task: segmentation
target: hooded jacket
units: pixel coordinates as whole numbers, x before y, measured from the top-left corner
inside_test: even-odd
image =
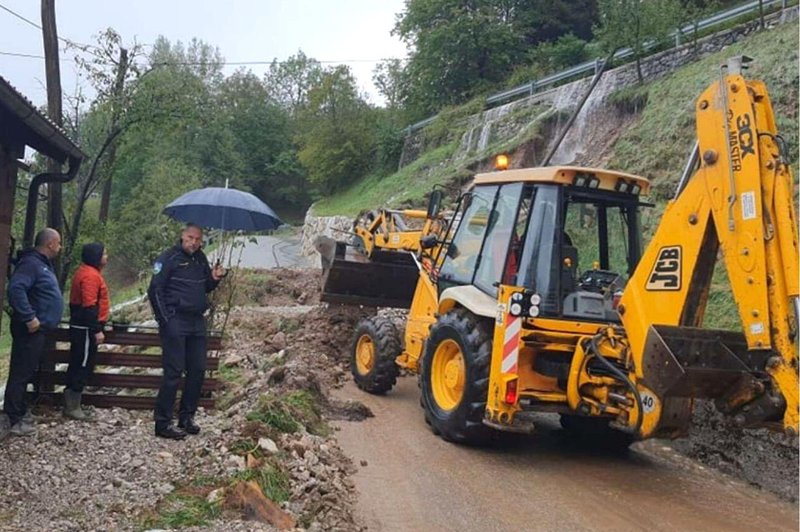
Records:
[[[93,332],[100,332],[109,318],[109,298],[107,285],[100,271],[104,245],[99,243],[85,244],[82,250],[82,263],[74,275],[70,293],[70,324],[87,327]]]
[[[43,329],[54,329],[60,321],[63,313],[63,299],[57,278],[54,273],[52,264],[46,256],[35,249],[30,249],[21,253],[13,274],[8,284],[8,301],[13,311],[12,320],[22,322],[28,322],[37,317]]]

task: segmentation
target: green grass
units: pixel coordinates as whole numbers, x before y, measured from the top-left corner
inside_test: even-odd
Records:
[[[221,514],[221,506],[217,503],[209,503],[205,497],[178,490],[167,496],[158,506],[156,515],[147,517],[142,524],[142,530],[158,528],[170,529],[197,526],[207,526],[211,520],[218,518]]]
[[[285,472],[276,465],[267,464],[258,468],[243,470],[233,476],[234,481],[256,481],[266,497],[277,503],[283,502],[289,499],[289,479]]]
[[[797,128],[798,74],[797,51],[799,43],[796,24],[786,24],[770,31],[758,33],[723,50],[684,67],[665,77],[649,83],[639,89],[626,89],[629,98],[646,90],[647,103],[633,126],[624,131],[616,143],[609,167],[644,176],[653,181],[655,198],[662,199],[670,197],[696,136],[694,104],[704,89],[719,77],[719,68],[728,58],[743,54],[755,58],[745,76],[750,79],[761,79],[765,82],[773,104],[779,131],[788,140],[792,150],[788,157],[795,164],[797,160]]]
[[[430,192],[434,184],[443,184],[450,181],[451,175],[444,169],[436,170],[454,154],[458,145],[454,142],[439,147],[426,153],[396,173],[388,176],[371,175],[356,183],[349,189],[315,203],[313,212],[318,216],[327,216],[337,214],[354,216],[364,209],[387,205],[396,207],[401,204],[410,205],[423,205],[426,194]],[[432,175],[426,179],[427,172],[432,170]]]
[[[110,298],[112,306],[134,299],[143,295],[146,291],[146,285],[138,281],[134,283],[126,286],[118,287],[109,287]]]
[[[526,106],[518,108],[504,117],[504,124],[516,124],[516,134],[505,140],[495,141],[478,153],[472,153],[465,157],[455,158],[467,126],[462,114],[449,122],[436,122],[429,128],[436,128],[432,134],[425,130],[424,136],[444,143],[428,151],[395,173],[387,176],[370,175],[366,177],[348,189],[321,200],[314,204],[314,213],[318,216],[327,216],[336,214],[354,216],[363,210],[383,206],[394,208],[416,207],[421,208],[426,207],[426,198],[435,185],[443,185],[456,190],[472,178],[473,172],[468,169],[498,153],[508,152],[525,143],[541,139],[542,126],[557,115],[547,112],[543,106]],[[479,113],[480,109],[472,101],[468,106],[471,111]],[[450,124],[449,140],[443,131],[446,124]]]
[[[219,376],[224,382],[232,384],[241,384],[244,380],[243,378],[242,369],[237,366],[229,366],[224,364],[220,364],[218,371]]]
[[[310,432],[321,435],[329,434],[329,429],[321,417],[316,398],[309,392],[300,390],[281,396],[270,394],[265,395],[260,398],[255,409],[247,414],[246,419],[250,421],[256,421],[283,433],[292,433],[297,432],[304,427]]]

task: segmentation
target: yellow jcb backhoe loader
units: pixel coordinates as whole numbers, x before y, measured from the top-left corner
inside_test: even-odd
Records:
[[[356,325],[351,367],[357,385],[371,393],[386,393],[395,383],[400,367],[419,374],[426,420],[445,440],[481,444],[496,431],[531,431],[530,412],[559,412],[564,428],[616,436],[620,443],[651,437],[679,437],[687,432],[695,398],[714,399],[718,409],[741,427],[765,426],[795,434],[798,426],[798,374],[797,357],[798,269],[797,221],[792,198],[792,177],[764,83],[742,77],[743,58],[734,58],[696,101],[697,142],[678,186],[648,247],[641,253],[639,212],[650,184],[642,177],[595,168],[549,167],[504,170],[476,175],[471,189],[460,197],[453,215],[445,217],[440,212],[441,194],[432,194],[425,227],[405,249],[386,247],[397,227],[369,252],[391,256],[360,263],[380,273],[381,287],[362,282],[367,276],[336,277],[354,262],[341,251],[334,260],[322,300],[409,308],[403,338],[390,320],[373,316]],[[721,251],[743,332],[702,329],[714,265]]]

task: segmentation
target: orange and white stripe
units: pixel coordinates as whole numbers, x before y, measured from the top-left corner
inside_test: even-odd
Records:
[[[501,373],[517,373],[518,369],[518,365],[519,343],[522,319],[518,317],[507,315],[504,331],[504,340],[502,361],[501,368]]]

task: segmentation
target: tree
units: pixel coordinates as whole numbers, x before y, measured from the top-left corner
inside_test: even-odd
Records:
[[[408,0],[393,30],[409,47],[409,61],[404,71],[405,101],[412,110],[412,117],[422,117],[438,111],[442,106],[462,103],[487,90],[500,84],[516,69],[530,63],[529,50],[542,43],[552,42],[570,33],[585,41],[592,39],[592,27],[597,21],[597,0]]]
[[[513,9],[517,14],[514,24],[524,36],[525,42],[532,47],[541,43],[552,42],[567,34],[572,34],[582,40],[589,41],[593,38],[593,27],[598,21],[598,13],[597,0],[522,0],[513,3]]]
[[[218,96],[219,115],[218,120],[232,133],[234,140],[234,150],[242,156],[244,165],[242,183],[272,206],[278,203],[294,208],[304,208],[310,203],[305,176],[294,155],[295,149],[292,139],[289,112],[272,99],[266,86],[250,71],[239,70],[230,76],[221,84]]]
[[[635,58],[638,80],[642,83],[641,59],[649,46],[664,40],[669,32],[677,28],[680,19],[681,7],[679,0],[599,0],[600,24],[597,34],[607,52],[627,47],[632,50]]]
[[[84,150],[89,156],[73,186],[74,194],[69,206],[72,212],[68,215],[69,208],[64,209],[64,218],[70,220],[64,233],[64,256],[68,258],[74,255],[73,251],[78,241],[86,202],[99,185],[104,184],[98,218],[102,224],[106,223],[111,190],[111,180],[119,137],[135,122],[144,119],[145,115],[133,116],[130,103],[139,71],[136,59],[140,52],[140,47],[134,43],[132,47],[123,46],[121,36],[109,27],[97,37],[97,46],[84,47],[76,60],[98,95],[86,113],[82,112],[77,104],[71,126],[76,136],[81,139]],[[64,281],[68,273],[65,269],[62,275]]]
[[[298,159],[307,170],[310,182],[323,194],[331,193],[363,176],[369,168],[373,147],[374,118],[370,108],[358,94],[356,82],[348,67],[339,66],[325,72],[319,85],[308,90],[308,104],[299,117],[299,146]]]
[[[524,53],[523,38],[513,25],[515,14],[512,3],[499,0],[409,0],[393,31],[408,45],[410,51],[407,72],[409,88],[408,103],[422,115],[436,112],[443,106],[462,102],[495,83],[502,81],[512,71],[512,66],[522,59]]]
[[[273,60],[265,77],[265,82],[269,95],[276,101],[294,115],[308,103],[308,92],[310,88],[319,85],[324,72],[322,67],[318,61],[305,55],[301,49],[297,54],[284,61]]]
[[[135,187],[120,210],[117,219],[111,223],[110,234],[114,236],[110,240],[110,254],[132,274],[149,270],[155,257],[166,247],[175,241],[181,225],[161,213],[166,204],[182,194],[200,186],[199,179],[191,177],[197,175],[197,170],[175,160],[153,160],[146,168],[144,180]]]
[[[400,59],[387,59],[377,64],[373,71],[373,83],[380,93],[384,96],[386,103],[386,108],[393,111],[399,110],[405,99],[406,74],[403,63]]]

